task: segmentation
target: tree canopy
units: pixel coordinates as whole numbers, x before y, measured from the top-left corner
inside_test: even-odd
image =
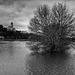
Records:
[[[74,13],[69,11],[69,10],[66,4],[61,3],[55,4],[54,4],[51,10],[50,7],[46,5],[40,5],[37,9],[34,14],[34,16],[32,19],[31,17],[29,29],[36,34],[39,35],[43,36],[44,39],[40,42],[44,45],[44,49],[49,47],[50,48],[49,51],[51,51],[51,50],[54,46],[56,50],[57,48],[57,50],[61,48],[65,48],[72,43],[70,42],[72,41],[67,40],[69,41],[66,40],[64,40],[70,36],[69,34],[73,31],[71,30],[74,30],[75,20]]]

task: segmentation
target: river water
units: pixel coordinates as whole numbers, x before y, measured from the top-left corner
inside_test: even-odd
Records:
[[[0,41],[0,75],[75,75],[75,53],[74,49],[72,49],[70,50],[72,51],[67,54],[58,54],[56,53],[51,55],[49,54],[42,55],[40,54],[31,54],[30,49],[28,49],[26,42],[27,41]]]

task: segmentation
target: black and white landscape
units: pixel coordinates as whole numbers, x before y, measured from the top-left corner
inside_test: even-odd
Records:
[[[75,1],[73,0],[0,0],[0,75],[75,75]]]

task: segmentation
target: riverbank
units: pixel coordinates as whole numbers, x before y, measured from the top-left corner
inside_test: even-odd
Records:
[[[29,41],[26,39],[0,39],[0,41]]]
[[[36,42],[40,40],[38,39],[37,41],[37,37],[36,39],[0,39],[0,41],[31,41]],[[75,38],[67,38],[64,40],[66,40],[70,41],[75,42]],[[42,39],[43,39],[43,38],[42,37]]]

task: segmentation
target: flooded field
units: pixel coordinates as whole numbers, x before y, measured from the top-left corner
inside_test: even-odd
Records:
[[[27,46],[26,41],[0,41],[0,75],[75,75],[75,53],[74,49],[71,49],[71,52],[68,54],[59,54],[55,53],[51,55],[49,54],[42,55],[40,54],[31,54],[30,49],[27,48]]]

